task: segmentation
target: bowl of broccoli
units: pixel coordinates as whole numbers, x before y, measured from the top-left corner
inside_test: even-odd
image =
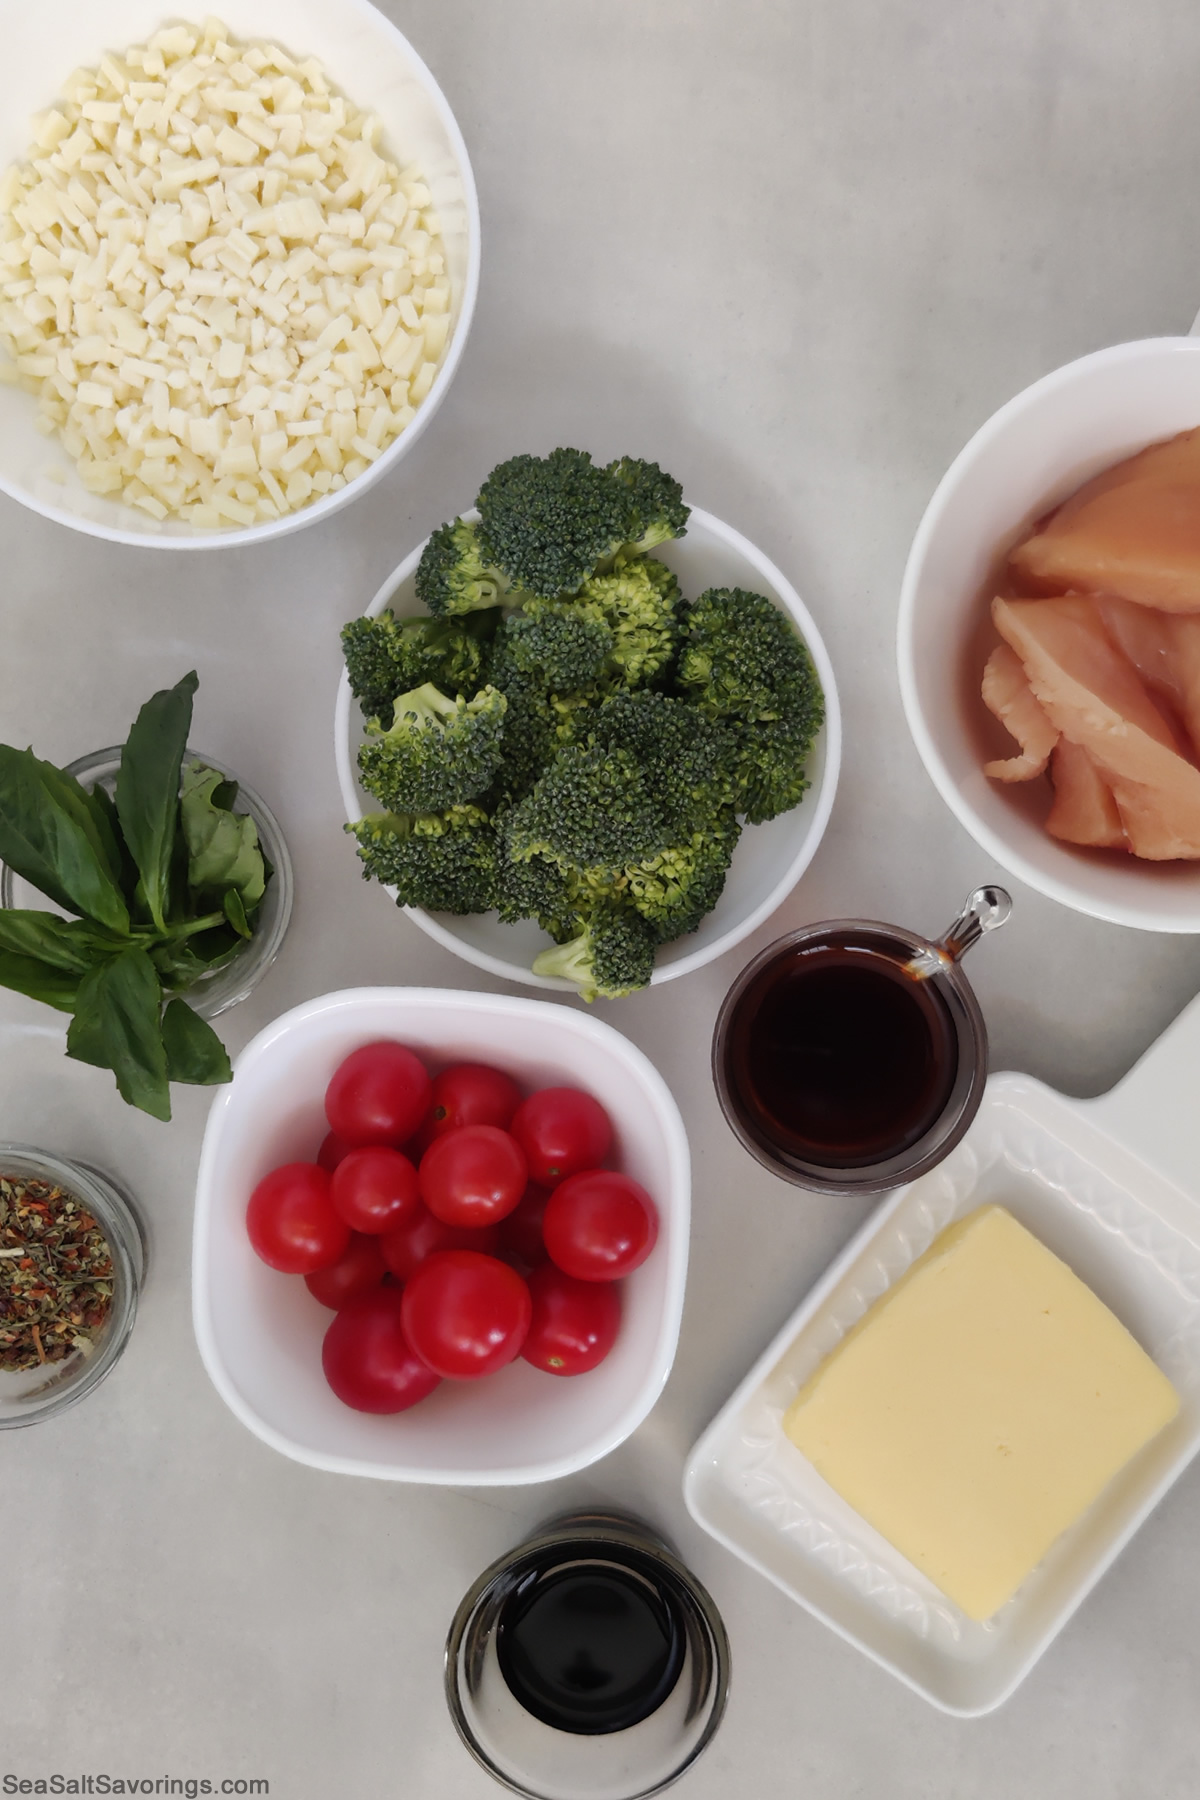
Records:
[[[339,782],[364,876],[380,883],[426,933],[476,966],[514,981],[611,999],[700,968],[751,934],[785,898],[814,856],[832,809],[840,760],[840,712],[830,659],[808,611],[779,569],[729,525],[684,503],[679,486],[655,465],[626,458],[602,468],[574,449],[516,457],[491,472],[473,509],[443,525],[390,576],[363,615],[346,626],[335,726]]]

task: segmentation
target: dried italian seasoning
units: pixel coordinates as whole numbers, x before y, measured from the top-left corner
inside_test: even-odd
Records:
[[[72,1193],[50,1182],[0,1173],[0,1371],[22,1371],[63,1360],[77,1344],[86,1349],[106,1320],[112,1303],[113,1267],[110,1246],[92,1215]]]

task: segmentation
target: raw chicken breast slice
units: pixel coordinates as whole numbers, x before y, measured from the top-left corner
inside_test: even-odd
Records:
[[[1174,615],[1165,621],[1170,647],[1170,655],[1174,678],[1178,691],[1177,705],[1180,717],[1188,733],[1194,754],[1200,758],[1200,616]]]
[[[997,629],[1022,660],[1034,694],[1062,735],[1088,752],[1111,784],[1132,849],[1140,856],[1157,860],[1200,856],[1200,770],[1178,753],[1173,732],[1138,676],[1107,635],[1093,603],[1081,596],[1039,601],[994,600],[992,610]]]
[[[1183,697],[1172,630],[1173,622],[1188,623],[1188,615],[1172,615],[1160,610],[1108,595],[1098,597],[1095,602],[1107,631],[1117,646],[1133,665],[1153,696],[1173,714],[1181,714]]]
[[[989,709],[1021,746],[1021,755],[1006,759],[990,761],[984,765],[984,773],[995,780],[1017,782],[1033,779],[1043,773],[1060,735],[1033,694],[1020,659],[1007,643],[1000,643],[992,652],[984,671],[981,696]]]
[[[1174,612],[1200,612],[1200,433],[1198,429],[1151,447],[1107,470],[1083,487],[1052,515],[1048,522],[1011,553],[1012,569],[1039,591],[1079,590],[1120,595],[1128,600]]]
[[[1046,821],[1046,829],[1059,839],[1078,845],[1105,848],[1130,848],[1111,787],[1086,750],[1062,737],[1055,748],[1049,765],[1054,791],[1054,803]]]
[[[1113,775],[1112,790],[1130,848],[1140,858],[1159,861],[1200,858],[1200,808],[1189,809],[1179,804],[1177,795],[1158,786]]]

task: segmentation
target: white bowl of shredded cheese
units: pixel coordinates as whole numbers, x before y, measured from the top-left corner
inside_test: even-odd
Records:
[[[459,127],[436,82],[404,37],[366,0],[233,0],[218,20],[165,13],[161,0],[45,0],[7,16],[0,70],[0,489],[49,518],[114,541],[184,550],[275,538],[340,508],[410,450],[445,395],[462,353],[479,285],[479,218],[473,175]]]

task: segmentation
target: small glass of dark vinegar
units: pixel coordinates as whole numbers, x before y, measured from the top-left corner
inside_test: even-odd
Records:
[[[483,1573],[459,1606],[447,1643],[445,1676],[448,1704],[458,1733],[477,1760],[498,1780],[531,1800],[642,1800],[672,1783],[706,1747],[721,1721],[728,1689],[731,1659],[725,1630],[711,1598],[658,1535],[638,1521],[611,1513],[576,1513],[552,1520]]]
[[[831,921],[804,928],[770,946],[744,970],[723,1004],[713,1041],[713,1074],[722,1109],[734,1132],[758,1160],[789,1181],[826,1193],[879,1192],[916,1178],[944,1158],[965,1133],[980,1104],[987,1073],[987,1033],[977,999],[959,964],[967,949],[1009,917],[1012,902],[1004,889],[976,889],[945,935],[930,941],[900,927],[866,920]]]

